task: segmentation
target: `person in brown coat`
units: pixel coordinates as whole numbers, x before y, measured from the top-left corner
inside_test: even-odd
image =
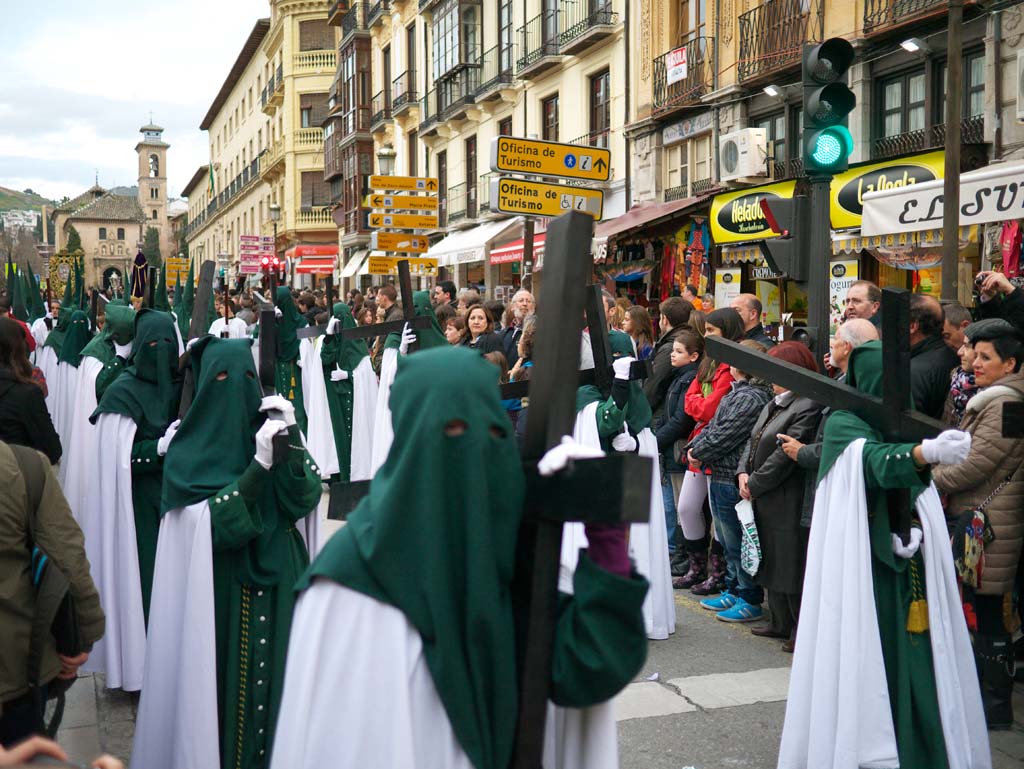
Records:
[[[806,443],[813,441],[821,415],[821,406],[777,385],[772,385],[775,396],[763,409],[753,429],[751,438],[742,452],[737,474],[741,497],[752,501],[762,554],[756,579],[768,592],[771,621],[769,627],[752,627],[752,633],[759,636],[786,639],[782,650],[792,652],[800,603],[808,528],[801,526],[805,488],[805,472],[784,451],[777,436],[784,434]],[[815,372],[817,367],[810,349],[798,342],[789,341],[768,350],[768,355]]]
[[[965,331],[974,349],[974,373],[979,392],[968,401],[960,427],[972,436],[969,458],[959,466],[941,465],[933,469],[933,479],[939,492],[948,496],[946,511],[949,518],[971,517],[971,511],[982,510],[995,538],[984,544],[983,569],[961,574],[963,602],[981,680],[986,717],[990,728],[1008,728],[1012,723],[1012,634],[1016,628],[1016,611],[1011,611],[1015,581],[1024,535],[1024,439],[1003,436],[1003,405],[1024,400],[1024,374],[1020,371],[1024,356],[1024,343],[1011,324],[1001,319],[987,319],[973,324]],[[962,524],[954,527],[954,549],[967,536]]]

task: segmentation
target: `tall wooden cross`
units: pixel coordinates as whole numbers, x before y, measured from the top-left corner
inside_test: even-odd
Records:
[[[207,317],[207,309],[213,290],[212,286],[216,264],[211,260],[207,260],[201,265],[199,275],[199,282],[193,306],[193,311],[188,331],[188,338],[185,342],[204,336],[208,330],[206,325]],[[179,418],[184,417],[190,406],[194,396],[195,386],[194,373],[190,364],[190,354],[187,349],[179,361],[179,369],[183,371],[182,391],[179,406]],[[182,285],[179,281],[178,287],[179,291]]]
[[[710,356],[798,394],[834,411],[841,410],[850,411],[881,432],[888,442],[914,442],[933,437],[950,426],[910,408],[911,379],[910,366],[910,292],[904,289],[886,288],[883,292],[882,312],[883,378],[883,396],[879,398],[864,393],[830,378],[743,347],[738,343],[716,336],[707,336],[705,342]],[[892,530],[908,541],[911,514],[909,490],[888,491]]]

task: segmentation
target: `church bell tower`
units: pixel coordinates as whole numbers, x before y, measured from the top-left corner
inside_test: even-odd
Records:
[[[162,140],[163,128],[151,122],[139,129],[144,138],[135,146],[138,157],[138,199],[144,215],[143,235],[146,227],[155,227],[160,233],[160,245],[161,255],[165,258],[172,254],[173,247],[168,217],[167,180],[167,151],[170,145]]]

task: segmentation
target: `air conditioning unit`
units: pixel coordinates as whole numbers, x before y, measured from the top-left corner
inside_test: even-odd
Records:
[[[767,175],[766,158],[767,154],[766,147],[767,140],[765,128],[746,128],[722,136],[718,145],[721,169],[721,181],[725,182],[754,177],[763,177]]]
[[[1020,49],[1017,54],[1016,81],[1017,85],[1016,116],[1019,121],[1024,121],[1024,49]]]

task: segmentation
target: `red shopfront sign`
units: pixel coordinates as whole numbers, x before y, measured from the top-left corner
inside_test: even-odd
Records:
[[[490,250],[490,265],[497,265],[522,261],[524,249],[524,242],[522,238]],[[540,260],[543,254],[546,233],[538,233],[534,235],[533,260],[535,264]]]

